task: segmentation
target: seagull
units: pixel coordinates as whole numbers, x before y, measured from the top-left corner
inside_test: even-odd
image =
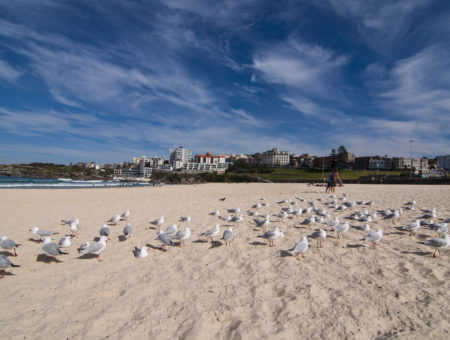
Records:
[[[79,252],[87,248],[88,246],[89,248],[90,243],[91,242],[87,241],[85,242],[81,245],[80,246],[78,249]]]
[[[322,248],[322,240],[325,241],[327,235],[325,230],[324,229],[320,229],[320,230],[313,233],[310,237],[313,238],[318,238],[319,240],[317,245],[318,249],[319,247]]]
[[[63,224],[67,224],[69,225],[73,223],[78,224],[79,224],[79,219],[72,219],[68,220],[61,220],[62,225]]]
[[[427,219],[436,218],[436,209],[434,208],[430,211],[431,210],[427,210],[425,215],[422,216],[422,218]]]
[[[225,201],[226,199],[226,197],[224,197],[220,198],[221,201]]]
[[[414,200],[408,202],[406,202],[405,205],[410,205],[414,206],[416,203],[416,201]]]
[[[67,248],[71,246],[72,244],[70,236],[66,236],[62,238],[59,242],[59,244],[58,242],[59,247],[63,248]]]
[[[39,238],[39,242],[42,241],[44,237],[47,237],[55,234],[59,234],[52,231],[43,230],[38,228],[39,227],[33,227],[31,230],[33,235]]]
[[[47,262],[49,262],[51,258],[56,258],[54,257],[60,255],[65,254],[69,254],[65,252],[62,252],[57,244],[52,242],[50,238],[51,237],[44,237],[44,242],[42,246],[42,250],[47,256]]]
[[[136,245],[134,252],[135,257],[139,258],[143,258],[148,256],[147,247],[145,246],[140,247],[142,248],[138,248]]]
[[[357,226],[356,228],[363,231],[369,231],[371,230],[371,226],[367,223],[362,226]]]
[[[293,249],[289,250],[292,252],[297,254],[297,259],[299,259],[298,257],[300,253],[302,254],[302,258],[304,258],[304,254],[307,250],[309,245],[308,246],[307,236],[303,236],[303,238],[295,245]]]
[[[261,208],[261,203],[255,203],[257,204],[253,204],[252,207],[253,208],[257,209],[260,208]]]
[[[231,215],[227,215],[227,216],[222,217],[222,221],[223,220],[227,222],[230,222],[231,221],[233,217]]]
[[[102,261],[100,258],[100,252],[101,252],[105,249],[106,245],[107,237],[105,236],[101,236],[99,241],[95,242],[96,243],[91,244],[86,248],[82,250],[79,250],[80,253],[94,254],[97,256],[95,256],[99,262],[103,262]]]
[[[103,224],[103,225],[100,230],[99,232],[101,237],[106,236],[104,237],[109,238],[110,233],[110,229],[108,228],[106,224]]]
[[[258,210],[254,211],[249,210],[248,212],[247,210],[248,215],[251,216],[259,216],[259,212]]]
[[[414,222],[410,223],[403,227],[403,229],[409,231],[409,237],[410,235],[411,237],[412,233],[416,234],[421,225],[419,218],[418,220],[417,218]]]
[[[5,278],[4,277],[5,272],[4,270],[5,268],[16,267],[20,267],[20,265],[16,265],[11,262],[8,257],[4,255],[0,255],[0,266],[2,274],[0,278],[1,279]]]
[[[169,235],[162,231],[158,231],[158,240],[162,243],[162,247],[161,248],[166,252],[167,252],[166,245],[173,245],[173,241],[171,239]]]
[[[132,226],[131,223],[129,223],[124,227],[123,232],[123,234],[125,238],[129,238],[131,235],[132,230]]]
[[[314,216],[310,216],[310,217],[305,219],[301,224],[306,225],[307,225],[309,229],[311,225],[316,223],[316,220]]]
[[[0,245],[3,249],[7,250],[12,249],[14,250],[14,256],[17,257],[16,248],[21,245],[20,244],[16,244],[13,240],[10,239],[6,236],[2,236],[1,240],[0,241]]]
[[[336,217],[334,219],[327,222],[327,226],[331,227],[332,231],[339,223],[339,219],[340,218]]]
[[[383,230],[381,229],[377,229],[375,232],[369,233],[365,239],[365,241],[371,241],[374,249],[376,249],[376,246],[377,242],[381,241],[383,234]]]
[[[243,221],[243,215],[237,215],[233,217],[231,221],[237,223],[235,224],[239,225],[239,223]]]
[[[395,221],[393,220],[401,218],[400,217],[400,210],[398,209],[396,209],[392,212],[391,212],[385,216],[385,219],[392,218],[392,222],[395,226]]]
[[[346,220],[343,224],[339,224],[335,229],[336,234],[337,233],[339,239],[339,235],[342,234],[342,235],[349,230],[349,225],[347,221]]]
[[[184,241],[188,239],[190,237],[191,233],[191,229],[188,227],[184,230],[178,231],[173,237],[172,235],[172,239],[176,239],[180,240],[179,245],[180,249],[183,243],[184,246],[185,245]]]
[[[232,240],[234,236],[233,232],[232,227],[230,227],[224,231],[222,238],[225,242],[225,246],[226,245],[230,246]]]
[[[163,216],[161,216],[161,217],[151,222],[151,224],[155,225],[156,226],[158,231],[159,231],[161,226],[165,221],[165,217]]]
[[[444,234],[442,238],[435,238],[425,241],[425,243],[423,244],[431,246],[435,248],[435,253],[434,251],[433,257],[436,257],[436,250],[440,255],[440,251],[439,249],[448,247],[450,244],[450,238],[448,234]]]
[[[121,218],[119,214],[118,214],[116,215],[115,215],[108,220],[107,223],[111,223],[115,225],[118,223],[116,222],[119,222]]]
[[[167,227],[165,231],[163,232],[168,235],[174,234],[177,231],[178,227],[176,224],[172,224],[171,226]]]
[[[253,219],[256,224],[258,227],[262,227],[262,231],[265,233],[267,228],[270,224],[270,219],[267,217],[263,219]]]
[[[122,212],[121,219],[124,220],[128,219],[129,215],[130,215],[130,211],[128,208],[123,214]]]
[[[70,230],[72,233],[72,237],[73,235],[74,233],[78,239],[78,230],[80,229],[77,223],[71,223],[70,226]]]
[[[201,236],[206,236],[210,238],[211,240],[211,242],[213,242],[213,238],[219,234],[220,230],[220,228],[219,224],[216,224],[213,228],[201,234]]]
[[[240,208],[238,206],[237,208],[233,208],[227,209],[228,213],[238,213],[240,212]]]
[[[190,224],[191,218],[190,216],[184,216],[180,218],[181,221],[188,222],[188,224]]]
[[[215,216],[220,216],[220,214],[219,210],[216,210],[212,212],[209,214]]]
[[[281,218],[282,222],[284,222],[284,219],[288,217],[288,213],[285,211],[283,211],[275,215],[276,216],[280,218]]]
[[[274,246],[274,240],[277,238],[284,237],[284,233],[282,231],[281,232],[277,226],[273,231],[268,231],[263,234],[264,235],[257,236],[260,237],[265,238],[269,240],[269,246]]]
[[[303,211],[300,207],[299,209],[294,210],[292,214],[294,214],[298,220],[299,216],[303,213]]]
[[[447,234],[448,232],[448,224],[446,223],[441,223],[436,225],[436,230],[438,233],[444,235],[442,234]]]

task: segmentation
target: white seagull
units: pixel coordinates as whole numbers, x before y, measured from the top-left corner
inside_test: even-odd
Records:
[[[301,240],[295,245],[293,249],[289,250],[292,252],[297,254],[296,255],[297,259],[299,259],[298,257],[300,253],[302,254],[302,258],[304,258],[304,253],[308,250],[309,244],[308,246],[307,236],[303,236]]]
[[[128,218],[130,215],[130,211],[128,208],[123,214],[122,212],[121,219],[124,220],[128,219]]]
[[[346,220],[343,224],[339,224],[335,229],[336,234],[337,233],[339,239],[341,234],[343,238],[343,234],[349,230],[349,225],[347,221]]]
[[[165,231],[164,232],[165,234],[170,235],[175,233],[176,231],[177,233],[178,225],[176,224],[172,224],[171,226],[167,227]]]
[[[317,247],[320,248],[318,247],[322,248],[322,241],[325,241],[327,235],[325,230],[324,229],[320,229],[320,230],[313,233],[310,237],[319,239],[318,240]]]
[[[161,217],[151,222],[151,224],[155,225],[156,226],[158,231],[159,231],[161,226],[165,221],[165,217],[163,216],[161,216]]]
[[[129,223],[124,227],[123,232],[123,234],[125,238],[129,238],[131,235],[132,230],[132,226],[131,223]]]
[[[139,258],[143,258],[148,256],[147,247],[145,246],[140,247],[142,248],[138,248],[136,245],[134,252],[135,257]]]
[[[435,248],[435,253],[434,251],[433,257],[436,257],[436,251],[440,253],[440,249],[448,247],[450,244],[450,238],[448,234],[444,234],[442,238],[435,238],[425,241],[424,244],[427,245],[431,246]]]
[[[268,231],[266,232],[262,235],[258,236],[269,240],[268,246],[274,246],[274,240],[281,237],[284,237],[284,233],[277,227],[272,231]]]
[[[418,220],[417,218],[414,222],[410,223],[403,227],[403,229],[409,231],[409,237],[410,235],[411,237],[412,233],[416,234],[421,225],[419,218]]]
[[[107,237],[105,236],[101,236],[99,241],[89,245],[88,247],[82,250],[79,250],[80,253],[85,254],[83,253],[90,254],[94,254],[98,261],[101,262],[103,261],[100,258],[100,253],[105,249],[106,245]]]
[[[213,228],[201,234],[201,236],[205,236],[210,238],[211,242],[213,242],[214,237],[218,235],[220,231],[220,227],[219,224],[216,224]]]
[[[369,233],[365,239],[365,241],[371,241],[374,249],[376,249],[376,246],[377,242],[381,241],[383,234],[383,230],[381,229],[377,229],[375,232]]]
[[[111,223],[115,225],[119,222],[121,218],[119,214],[117,214],[115,215],[108,220],[107,223]]]
[[[39,238],[39,242],[43,240],[44,238],[59,233],[56,233],[52,231],[44,230],[40,229],[37,227],[33,227],[31,230],[33,235]]]
[[[7,250],[12,249],[14,250],[14,256],[17,257],[16,248],[21,245],[20,244],[16,244],[13,240],[10,239],[6,236],[2,236],[1,240],[0,241],[0,245],[3,249]]]
[[[58,244],[59,246],[59,247],[63,248],[67,248],[71,246],[72,245],[71,238],[70,236],[66,236],[64,237],[60,240]]]
[[[51,237],[44,237],[44,242],[42,246],[42,250],[47,257],[47,261],[49,262],[51,258],[57,259],[54,257],[60,255],[65,254],[69,254],[65,252],[62,252],[57,244],[52,242],[50,238]]]
[[[0,256],[0,267],[2,274],[0,278],[1,279],[5,278],[4,277],[5,272],[4,270],[5,268],[16,267],[20,267],[20,265],[16,265],[11,262],[8,257],[2,254]]]
[[[225,242],[225,246],[226,245],[230,246],[232,240],[234,236],[232,227],[230,227],[224,231],[222,238]]]
[[[188,226],[185,230],[178,231],[175,235],[172,236],[172,239],[175,239],[180,240],[179,245],[180,249],[182,245],[185,245],[184,241],[188,239],[191,235],[191,230]]]
[[[166,245],[173,245],[173,241],[171,239],[169,235],[164,232],[160,230],[159,232],[158,230],[158,240],[162,243],[162,247],[161,248],[166,252],[167,252]]]

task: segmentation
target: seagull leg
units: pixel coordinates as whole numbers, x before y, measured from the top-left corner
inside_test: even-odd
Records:
[[[2,268],[2,274],[0,278],[1,279],[5,278],[4,277],[5,272]]]
[[[17,257],[18,256],[16,252],[16,249],[14,247],[14,256]]]
[[[440,256],[441,254],[439,249],[438,248],[437,250],[439,254]]]
[[[96,257],[99,262],[104,262],[100,259],[100,255],[96,255]]]
[[[436,251],[438,250],[437,248],[433,254],[434,259],[436,256]]]

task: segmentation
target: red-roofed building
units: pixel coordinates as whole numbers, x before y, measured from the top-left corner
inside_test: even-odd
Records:
[[[223,156],[215,156],[208,152],[206,155],[195,155],[195,162],[198,163],[207,163],[211,164],[218,163],[225,163],[225,157]]]

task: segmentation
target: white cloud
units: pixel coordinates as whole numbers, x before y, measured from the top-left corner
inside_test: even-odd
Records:
[[[23,73],[12,66],[10,65],[6,62],[0,59],[0,78],[9,82],[14,82],[18,80],[18,79]]]

